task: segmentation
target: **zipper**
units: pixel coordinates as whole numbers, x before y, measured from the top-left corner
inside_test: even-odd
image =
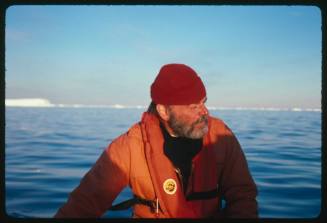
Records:
[[[188,184],[187,190],[185,194],[186,195],[188,195],[192,190],[193,192],[193,176],[194,168],[194,164],[192,161],[191,165],[191,169],[188,181],[188,182],[187,186]]]
[[[186,195],[188,191],[184,191],[183,176],[180,169],[181,168],[175,167],[175,172],[177,173],[183,193]],[[193,174],[194,168],[194,164],[192,161],[190,169],[191,167],[191,169],[189,177],[187,180],[188,180],[187,184],[188,186],[189,187],[184,189],[189,189],[191,188],[190,184],[192,184]]]
[[[181,170],[179,168],[175,168],[175,172],[177,173],[180,183],[181,187],[182,187],[182,191],[184,192],[183,181],[183,177],[181,173]]]

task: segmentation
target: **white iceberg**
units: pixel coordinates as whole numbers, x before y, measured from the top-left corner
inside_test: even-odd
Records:
[[[5,105],[9,107],[53,107],[54,105],[50,103],[50,101],[46,99],[38,98],[28,98],[24,99],[5,99]]]

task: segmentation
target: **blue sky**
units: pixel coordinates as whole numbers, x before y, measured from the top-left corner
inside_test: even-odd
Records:
[[[209,106],[232,107],[321,108],[321,16],[319,8],[311,6],[11,6],[6,13],[6,98],[45,98],[56,104],[110,105],[114,104],[133,105],[148,105],[150,101],[150,86],[162,65],[168,63],[186,63],[197,71],[206,85]]]

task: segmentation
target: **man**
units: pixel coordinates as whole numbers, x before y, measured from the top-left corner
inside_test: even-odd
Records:
[[[144,113],[141,121],[133,126],[124,134],[115,139],[103,153],[88,173],[84,176],[79,185],[70,195],[69,199],[58,211],[55,217],[100,217],[108,209],[115,210],[127,208],[133,205],[133,217],[150,218],[203,218],[214,217],[257,218],[256,186],[249,172],[246,160],[237,139],[229,128],[219,119],[209,116],[206,106],[206,90],[200,78],[193,69],[183,64],[167,64],[161,68],[157,77],[151,86],[151,95],[152,101],[147,112]],[[125,186],[130,186],[134,194],[134,198],[115,206],[111,204]],[[222,207],[222,200],[225,200],[225,208]]]

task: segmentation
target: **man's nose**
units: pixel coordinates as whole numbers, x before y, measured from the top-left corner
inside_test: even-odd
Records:
[[[203,115],[208,115],[208,110],[206,106],[204,105],[206,104],[202,104],[200,108],[200,113],[201,117]]]

